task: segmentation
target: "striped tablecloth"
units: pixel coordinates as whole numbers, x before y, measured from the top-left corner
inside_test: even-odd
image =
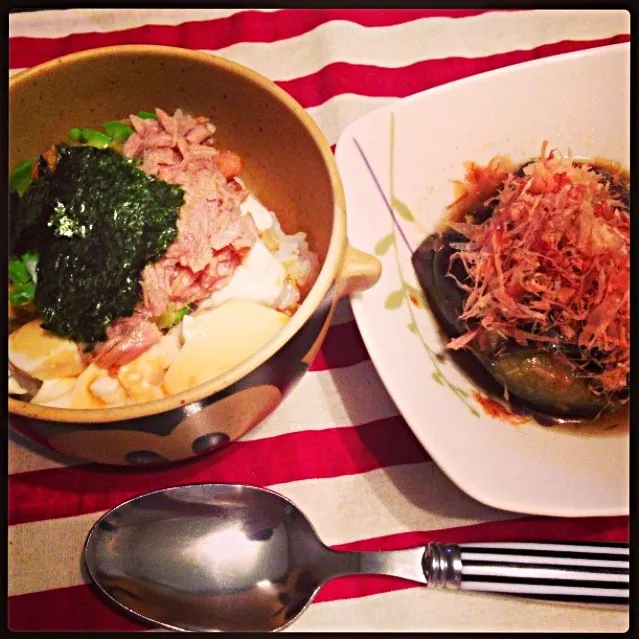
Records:
[[[281,407],[257,429],[220,452],[161,470],[108,469],[55,456],[9,431],[9,490],[9,626],[12,630],[107,631],[152,629],[109,607],[89,584],[80,562],[82,545],[89,528],[104,511],[133,495],[162,487],[197,482],[239,482],[272,487],[295,501],[307,514],[326,543],[341,550],[400,549],[433,540],[456,542],[502,540],[628,540],[627,517],[565,519],[524,516],[491,508],[472,500],[446,478],[415,439],[381,384],[360,337],[347,300],[343,301],[315,364]],[[541,57],[630,40],[630,14],[624,11],[537,11],[327,9],[112,10],[74,9],[9,14],[9,74],[64,54],[112,44],[157,43],[214,52],[251,67],[278,83],[305,107],[333,145],[344,126],[358,116],[400,97],[480,72]],[[628,627],[628,612],[465,593],[429,591],[399,579],[377,577],[343,577],[328,584],[303,616],[289,628],[296,631],[622,631]]]

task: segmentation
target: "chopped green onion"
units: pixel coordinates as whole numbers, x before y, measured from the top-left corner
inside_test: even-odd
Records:
[[[68,133],[68,137],[73,141],[86,144],[98,148],[105,148],[112,142],[112,138],[108,135],[96,130],[88,128],[71,128]]]
[[[24,262],[19,258],[14,258],[9,261],[9,276],[12,283],[18,285],[28,283],[32,279]]]
[[[142,119],[153,119],[157,120],[158,119],[156,114],[151,112],[145,111],[139,111],[136,116]]]
[[[26,253],[20,257],[15,257],[10,260],[8,265],[9,275],[12,284],[12,288],[9,292],[9,300],[13,306],[20,306],[31,303],[34,299],[35,293],[37,274],[36,276],[37,263],[39,259],[39,254],[35,251]]]
[[[81,133],[80,140],[87,143],[90,146],[102,149],[107,147],[112,141],[111,137],[93,129],[86,128],[82,128]]]
[[[187,305],[178,310],[169,309],[154,320],[159,329],[167,329],[181,322],[185,316],[191,312],[191,307]]]
[[[31,182],[31,173],[34,162],[34,160],[30,159],[29,160],[25,160],[19,163],[12,172],[10,176],[10,180],[11,188],[21,196],[28,187]]]
[[[35,251],[30,252],[26,253],[22,256],[22,261],[26,268],[32,280],[37,283],[37,266],[39,259],[39,254]]]
[[[9,301],[14,306],[23,306],[32,302],[35,296],[35,288],[36,286],[34,282],[28,282],[18,285],[9,291]]]
[[[119,144],[124,143],[133,132],[131,128],[118,121],[111,121],[103,123],[103,128],[107,135],[111,137],[113,141]]]

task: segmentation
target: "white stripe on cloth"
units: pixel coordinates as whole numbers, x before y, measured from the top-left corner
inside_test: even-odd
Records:
[[[128,9],[124,11],[120,9],[72,9],[17,13],[9,14],[9,37],[32,37],[61,38],[72,34],[92,32],[104,33],[152,25],[176,26],[186,22],[207,21],[225,18],[246,10],[241,8],[221,9]],[[252,9],[252,11],[272,12],[278,9]]]
[[[351,366],[321,371],[313,371],[306,373],[295,390],[282,403],[277,409],[258,426],[243,436],[242,441],[261,439],[273,436],[311,430],[319,430],[364,424],[398,415],[398,411],[394,403],[386,391],[370,360],[367,360]],[[344,397],[375,398],[374,401],[345,402]]]
[[[373,97],[349,93],[335,95],[320,105],[306,109],[307,113],[312,117],[321,130],[330,145],[336,144],[340,133],[350,123],[376,108],[384,106],[397,99],[392,97]]]
[[[319,430],[363,424],[398,415],[397,408],[385,390],[371,362],[367,360],[354,365],[337,369],[307,372],[296,387],[277,410],[243,437],[243,441],[260,439],[307,430]],[[9,429],[9,474],[65,467],[81,463],[45,450],[41,446],[27,441]],[[354,402],[346,407],[343,396],[364,397],[376,397],[374,402]]]
[[[331,63],[341,62],[392,68],[404,67],[425,60],[433,60],[451,57],[481,57],[518,50],[527,50],[561,40],[593,40],[611,37],[630,30],[630,13],[623,10],[536,10],[526,14],[524,19],[519,12],[488,13],[477,16],[460,18],[424,18],[398,25],[379,27],[365,27],[351,22],[338,20],[325,23],[301,35],[268,43],[240,43],[210,51],[252,68],[274,81],[292,80],[315,73]]]
[[[299,632],[403,632],[550,632],[554,633],[567,632],[626,632],[629,625],[629,614],[627,610],[574,604],[551,603],[498,595],[438,590],[417,587],[412,589],[383,593],[355,599],[340,600],[318,603],[310,606],[303,615],[284,631]]]
[[[431,530],[519,518],[520,515],[483,506],[462,492],[431,462],[389,467],[360,474],[328,478],[303,480],[269,486],[296,503],[313,524],[321,539],[328,545],[337,545],[370,538],[422,530]],[[9,596],[79,585],[86,582],[79,561],[86,535],[103,512],[13,525],[8,528],[9,550]],[[25,570],[24,566],[38,566],[41,562],[46,556],[46,570]],[[327,495],[340,496],[339,500],[327,501]]]
[[[79,460],[74,460],[49,450],[38,444],[27,439],[10,427],[8,431],[8,475],[24,472],[61,468],[81,465],[83,462]],[[8,420],[9,426],[11,422],[10,414]]]

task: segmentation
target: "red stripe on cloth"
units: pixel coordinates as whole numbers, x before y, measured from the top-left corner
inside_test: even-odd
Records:
[[[627,517],[571,518],[522,517],[516,520],[486,523],[432,531],[403,533],[334,546],[335,549],[354,551],[381,550],[395,550],[423,545],[431,541],[452,543],[499,541],[629,541]],[[63,631],[76,630],[99,631],[123,631],[148,630],[148,626],[111,607],[91,587],[82,585],[9,597],[9,629],[16,631]],[[367,596],[421,586],[408,581],[386,576],[348,576],[333,580],[320,590],[314,602],[326,602]]]
[[[11,525],[34,521],[66,517],[106,510],[125,500],[145,492],[171,486],[205,482],[243,483],[262,486],[312,478],[326,478],[357,474],[390,466],[423,462],[430,459],[400,415],[363,425],[294,433],[252,441],[238,441],[217,452],[188,461],[157,469],[106,467],[94,464],[13,474],[9,477],[8,496],[8,518]]]
[[[529,542],[592,541],[629,542],[628,516],[590,517],[569,517],[523,516],[514,519],[481,523],[427,531],[410,532],[366,539],[344,544],[331,546],[334,550],[358,551],[396,550],[415,547],[434,541],[445,543],[496,542],[517,541]]]
[[[352,22],[365,27],[382,27],[402,24],[423,18],[462,18],[476,16],[491,10],[423,10],[326,9],[322,10],[306,9],[283,9],[270,13],[248,10],[215,20],[185,22],[179,25],[151,25],[101,33],[96,32],[76,33],[60,38],[9,37],[9,68],[24,68],[36,65],[56,57],[92,48],[125,44],[155,44],[188,48],[217,50],[242,42],[273,42],[299,36],[323,24],[336,20]]]
[[[604,39],[588,41],[564,41],[541,46],[527,51],[515,51],[478,58],[457,57],[423,61],[405,67],[395,68],[351,64],[339,62],[328,65],[316,73],[289,81],[275,82],[306,108],[315,107],[340,94],[349,93],[374,97],[405,97],[421,91],[484,72],[545,57],[629,41],[630,36],[624,34]]]
[[[328,330],[323,344],[309,370],[316,371],[338,368],[354,365],[370,359],[355,320],[344,323],[332,326]]]

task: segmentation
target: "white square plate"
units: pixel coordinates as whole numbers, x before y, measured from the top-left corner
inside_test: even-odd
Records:
[[[532,421],[517,426],[488,416],[474,398],[472,382],[447,358],[442,362],[435,356],[445,348],[430,312],[410,302],[411,289],[420,288],[410,262],[411,253],[442,218],[445,207],[454,200],[452,181],[464,179],[464,161],[486,162],[502,153],[519,162],[538,155],[544,139],[564,153],[570,150],[577,157],[604,157],[630,165],[630,51],[628,43],[546,58],[489,72],[410,96],[360,117],[342,132],[335,151],[346,194],[349,238],[356,247],[379,255],[384,269],[379,284],[352,299],[353,312],[370,355],[384,384],[412,430],[440,468],[463,490],[482,503],[511,511],[552,516],[609,516],[629,513],[629,435],[624,428],[586,436],[563,428],[543,427]],[[395,223],[387,202],[391,202]]]

